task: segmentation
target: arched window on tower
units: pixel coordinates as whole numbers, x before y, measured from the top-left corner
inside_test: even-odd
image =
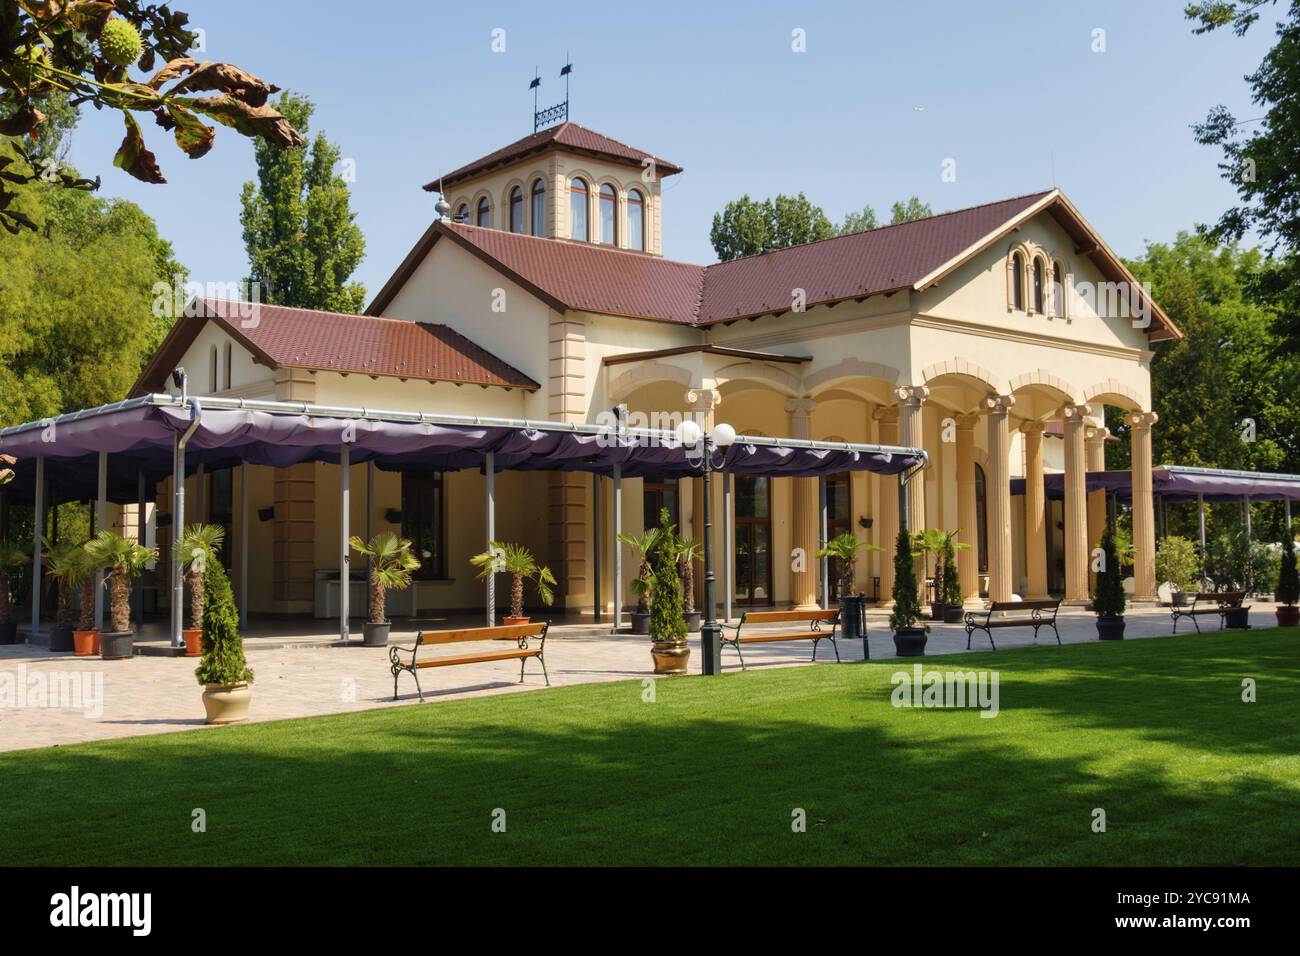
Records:
[[[465,223],[469,223],[469,207],[467,203],[462,203],[458,208],[455,214],[454,219],[459,222]]]
[[[642,193],[637,189],[633,188],[628,191],[627,200],[627,213],[628,247],[634,250],[644,251],[645,247],[644,224],[644,199]]]
[[[533,181],[531,188],[531,235],[542,238],[545,234],[545,183],[540,177]]]
[[[511,190],[509,203],[510,213],[509,221],[511,233],[524,233],[524,202],[523,191],[521,187],[517,186]]]
[[[607,182],[600,187],[600,216],[601,242],[610,245],[616,245],[618,240],[617,217],[617,194],[615,188]]]
[[[588,206],[589,192],[587,184],[583,179],[576,177],[571,180],[570,187],[570,238],[583,241],[589,241],[588,216]]]

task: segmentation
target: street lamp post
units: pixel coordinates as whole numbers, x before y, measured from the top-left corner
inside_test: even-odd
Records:
[[[703,509],[704,619],[701,626],[702,674],[707,675],[721,674],[721,628],[716,618],[716,579],[714,571],[712,521],[711,476],[716,467],[713,458],[715,449],[725,449],[734,443],[736,436],[734,428],[726,424],[719,424],[707,435],[696,422],[688,419],[678,429],[678,436],[685,448],[700,447],[700,463],[703,479]]]

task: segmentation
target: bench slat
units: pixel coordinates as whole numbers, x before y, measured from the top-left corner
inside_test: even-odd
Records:
[[[829,639],[829,632],[822,632],[805,631],[799,632],[768,634],[742,635],[738,638],[739,643],[759,643],[798,640]]]
[[[489,627],[468,628],[444,631],[424,631],[420,639],[420,645],[431,645],[486,640],[504,640],[540,636],[545,628],[545,622],[532,622],[524,624]]]
[[[540,656],[540,650],[522,650],[491,652],[476,654],[431,658],[417,661],[415,666],[419,668],[435,667],[474,663],[526,658]]]
[[[831,608],[831,610],[816,610],[798,611],[794,610],[745,612],[744,617],[745,623],[750,624],[772,623],[798,621],[829,621],[835,619],[839,612]]]

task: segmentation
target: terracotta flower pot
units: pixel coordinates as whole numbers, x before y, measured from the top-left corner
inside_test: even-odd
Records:
[[[207,724],[227,724],[242,721],[247,719],[251,698],[251,685],[245,682],[231,685],[205,684],[202,696]]]
[[[83,630],[78,629],[73,631],[74,656],[83,657],[93,656],[99,653],[99,633],[97,629]]]
[[[685,642],[667,641],[654,641],[652,645],[652,656],[654,663],[654,674],[687,674],[690,652],[689,645]]]
[[[1276,608],[1276,616],[1279,627],[1291,627],[1300,626],[1300,606],[1293,606],[1281,605]]]
[[[184,657],[197,657],[201,656],[202,648],[202,628],[185,628],[182,632],[184,640]]]
[[[530,616],[526,615],[503,615],[502,619],[503,625],[507,626],[525,624],[530,623]]]

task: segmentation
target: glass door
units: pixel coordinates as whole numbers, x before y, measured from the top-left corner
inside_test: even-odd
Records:
[[[853,532],[850,473],[846,472],[826,477],[827,525],[827,534],[828,540],[846,532]],[[840,592],[841,562],[833,557],[829,562],[830,593],[832,601],[838,601],[842,596]]]
[[[746,605],[766,605],[772,602],[771,497],[770,480],[764,477],[736,476],[734,480],[735,538],[733,599],[736,603]]]

